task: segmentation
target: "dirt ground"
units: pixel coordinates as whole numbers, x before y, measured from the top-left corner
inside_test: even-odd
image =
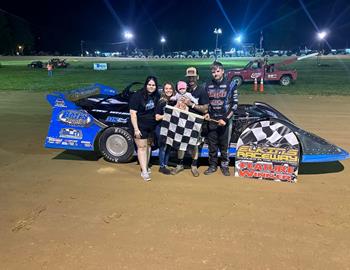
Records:
[[[350,159],[339,163],[304,165],[301,170],[297,184],[247,180],[231,177],[223,177],[219,172],[214,175],[193,178],[188,170],[177,176],[163,176],[158,173],[158,165],[152,168],[152,181],[146,184],[140,179],[138,166],[135,162],[128,164],[111,164],[89,153],[80,153],[45,149],[43,145],[50,118],[50,107],[45,101],[43,93],[1,92],[0,105],[0,269],[350,269]],[[268,102],[283,112],[300,126],[350,151],[350,97],[281,96],[279,95],[243,95],[239,101],[246,104],[256,100]]]

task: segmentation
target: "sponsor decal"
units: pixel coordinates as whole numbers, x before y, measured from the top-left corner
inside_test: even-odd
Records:
[[[221,89],[217,91],[216,90],[212,90],[208,91],[208,94],[209,98],[223,98],[227,96],[227,92],[226,89]]]
[[[62,140],[62,139],[55,138],[51,137],[47,137],[47,142],[51,144],[61,144]]]
[[[93,144],[89,141],[81,141],[82,144],[86,147],[91,147],[92,145]]]
[[[55,102],[54,107],[65,107],[63,108],[67,107],[65,104],[64,100],[62,99],[57,98]]]
[[[253,73],[251,74],[251,78],[253,78],[253,79],[261,77],[261,73],[260,72],[258,73]]]
[[[92,117],[89,116],[89,114],[83,111],[73,110],[62,110],[58,117],[58,120],[68,125],[74,126],[85,127],[89,126],[92,122]]]
[[[76,140],[63,140],[62,143],[62,145],[75,146],[79,145],[78,144],[78,141]]]
[[[69,128],[62,128],[59,133],[59,137],[64,138],[78,139],[82,139],[83,135],[82,131],[77,129]]]
[[[92,111],[94,112],[105,113],[107,112],[107,110],[93,109]]]
[[[109,116],[106,118],[106,122],[119,123],[127,123],[128,119],[126,118],[115,117],[113,116]]]
[[[108,112],[111,114],[124,115],[125,115],[129,116],[131,114],[129,113],[123,112],[113,111]]]
[[[271,79],[277,78],[277,74],[268,74],[267,77]]]

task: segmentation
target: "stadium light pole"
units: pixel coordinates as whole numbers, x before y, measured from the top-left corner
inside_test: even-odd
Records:
[[[81,57],[85,56],[84,55],[84,40],[81,40],[80,44],[81,50]]]
[[[326,31],[322,31],[317,33],[317,37],[319,41],[319,54],[317,56],[317,64],[318,66],[322,65],[320,63],[320,55],[323,54],[323,45],[326,37],[328,33]]]
[[[129,44],[130,42],[134,37],[133,33],[129,31],[125,31],[124,34],[124,38],[125,38],[127,43],[126,50],[127,56],[129,56]]]
[[[236,56],[239,56],[239,52],[241,52],[241,50],[239,50],[239,48],[242,42],[242,35],[237,35],[239,36],[234,37],[234,41],[237,45],[236,54]]]
[[[18,45],[18,53],[19,55],[23,55],[24,46],[20,45]]]
[[[215,51],[215,61],[217,58],[218,42],[218,38],[220,34],[221,36],[222,32],[222,29],[220,28],[215,28],[213,33],[216,35]]]
[[[165,37],[163,35],[160,40],[162,47],[162,55],[164,55],[164,45],[166,41]]]

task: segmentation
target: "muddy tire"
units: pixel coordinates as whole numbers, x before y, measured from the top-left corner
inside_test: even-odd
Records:
[[[292,81],[290,76],[288,75],[283,75],[280,79],[280,85],[285,86],[287,86],[291,84],[291,80]]]
[[[127,130],[120,128],[114,127],[110,127],[105,129],[101,135],[99,139],[99,147],[101,155],[108,161],[116,163],[124,163],[129,162],[132,158],[135,150],[133,137]]]

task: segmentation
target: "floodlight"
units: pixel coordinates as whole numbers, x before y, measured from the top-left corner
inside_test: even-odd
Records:
[[[240,43],[242,42],[242,37],[243,36],[239,35],[238,36],[234,38],[235,42]]]
[[[319,40],[321,40],[325,39],[326,35],[327,37],[327,32],[323,31],[321,33],[320,31],[317,35]]]
[[[124,34],[125,39],[130,40],[134,37],[133,33],[132,33],[129,31],[125,31]]]
[[[218,35],[221,34],[222,34],[222,29],[220,28],[215,28],[214,30],[214,34]]]

